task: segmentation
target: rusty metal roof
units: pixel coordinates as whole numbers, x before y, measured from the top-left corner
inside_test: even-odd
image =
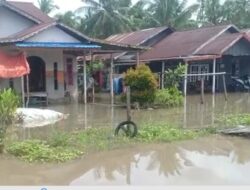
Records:
[[[227,32],[230,34],[229,30],[232,30],[234,32],[238,32],[238,29],[232,25],[228,25],[224,26],[218,26],[206,27],[192,30],[182,31],[178,31],[171,34],[153,47],[152,49],[141,54],[141,60],[145,61],[158,60],[162,60],[174,58],[179,58],[194,55],[214,53],[218,53],[214,47],[215,46],[219,49],[225,46],[229,41],[234,39],[235,35],[231,37],[225,36],[222,38],[220,38],[221,44],[217,41],[219,36],[223,35]],[[215,41],[217,43],[213,46],[211,43]]]
[[[220,36],[215,40],[214,41],[207,45],[195,54],[204,55],[220,55],[222,54],[237,42],[241,39],[245,38],[243,37],[245,36],[241,33],[237,33],[233,34],[224,34]]]
[[[118,43],[127,44],[136,45],[140,45],[142,44],[149,39],[166,30],[170,28],[167,27],[160,27],[156,28],[151,28],[137,31],[128,33],[119,34],[113,35],[107,38],[106,41],[114,42]]]
[[[11,1],[7,1],[2,4],[5,5],[10,8],[14,8],[17,12],[26,14],[28,15],[36,21],[39,21],[41,23],[47,23],[55,21],[54,19],[50,17],[46,14],[44,13],[32,3],[30,2],[25,2]]]

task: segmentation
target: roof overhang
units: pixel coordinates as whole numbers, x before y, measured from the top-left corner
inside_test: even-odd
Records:
[[[53,42],[18,42],[17,44],[16,42],[16,47],[21,48],[49,48],[66,49],[100,49],[101,47],[102,46],[91,44],[75,43],[71,43]]]

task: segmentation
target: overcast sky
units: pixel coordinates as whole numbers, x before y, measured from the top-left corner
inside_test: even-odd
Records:
[[[59,6],[60,9],[57,11],[61,12],[65,12],[70,10],[74,11],[75,10],[81,6],[82,6],[83,2],[82,4],[81,0],[54,0],[55,4]],[[27,1],[32,2],[36,4],[37,0],[14,0],[17,1]],[[191,4],[197,1],[195,0],[188,0],[188,3]],[[137,2],[139,0],[132,0],[133,2]]]

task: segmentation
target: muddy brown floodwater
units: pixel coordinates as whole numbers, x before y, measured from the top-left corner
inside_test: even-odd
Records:
[[[212,136],[208,138],[203,138],[196,140],[177,143],[165,144],[143,145],[131,148],[104,152],[89,155],[79,160],[64,164],[55,165],[45,164],[30,164],[4,157],[0,158],[0,185],[94,185],[223,185],[250,185],[250,172],[250,153],[249,148],[250,144],[250,140],[237,137]]]
[[[28,164],[5,155],[0,156],[0,185],[192,185],[228,185],[232,184],[239,185],[250,185],[250,139],[235,137],[229,137],[216,135],[212,136],[183,142],[165,144],[139,145],[130,148],[96,153],[91,154],[81,159],[63,164]],[[133,120],[139,124],[151,122],[172,122],[184,127],[191,128],[207,127],[214,123],[215,119],[219,114],[240,113],[249,113],[250,109],[250,101],[249,94],[230,94],[228,102],[225,102],[223,96],[219,95],[213,100],[211,95],[205,96],[205,105],[200,105],[200,96],[192,96],[188,97],[186,106],[172,109],[164,109],[149,111],[134,111],[133,116]],[[53,126],[31,129],[20,129],[13,131],[12,138],[26,139],[32,137],[45,136],[51,133],[51,128],[55,128],[66,131],[73,130],[77,128],[94,127],[113,127],[126,118],[126,111],[118,106],[112,109],[108,106],[100,105],[68,105],[64,106],[55,106],[50,108],[66,114],[70,114],[69,118]]]

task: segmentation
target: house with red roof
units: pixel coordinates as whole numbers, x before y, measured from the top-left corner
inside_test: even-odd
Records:
[[[157,73],[161,76],[163,76],[165,71],[169,68],[175,68],[179,63],[186,64],[188,67],[187,74],[198,75],[187,77],[187,90],[191,92],[192,91],[199,90],[201,78],[200,74],[225,73],[225,78],[226,84],[229,90],[235,90],[235,86],[234,83],[236,78],[250,75],[250,43],[246,33],[242,33],[238,28],[233,25],[224,25],[222,26],[213,26],[200,28],[191,30],[179,31],[169,30],[167,34],[163,35],[151,44],[147,44],[152,48],[146,51],[145,51],[140,54],[140,61],[148,64],[153,72]],[[215,92],[223,89],[223,80],[218,76],[206,76],[205,78],[206,90]],[[116,59],[116,67],[121,67],[136,65],[136,59],[135,55],[129,56],[125,53]],[[120,41],[123,43],[130,43],[132,37],[133,40],[133,33],[131,34],[120,34],[111,36],[107,40],[115,42]],[[150,38],[150,35],[145,34],[144,39]],[[117,69],[118,72],[125,70],[123,69]],[[159,82],[164,83],[164,79]]]
[[[25,89],[25,91],[36,96],[44,97],[52,101],[64,100],[65,94],[70,94],[73,98],[77,99],[78,94],[77,75],[78,71],[76,57],[82,55],[86,56],[95,51],[107,51],[118,50],[127,51],[131,50],[136,51],[138,47],[99,40],[90,38],[79,32],[58,22],[54,19],[45,14],[32,3],[27,2],[0,0],[0,52],[19,52],[24,53],[28,62],[29,70],[30,73],[24,78],[10,78],[16,75],[6,75],[6,69],[19,70],[17,68],[11,67],[7,63],[2,63],[2,68],[6,65],[6,68],[2,69],[3,75],[0,74],[0,87],[1,89],[10,87],[15,89],[18,92],[24,91],[24,86],[30,89]],[[21,69],[24,71],[25,67]],[[5,58],[7,56],[1,56]]]

